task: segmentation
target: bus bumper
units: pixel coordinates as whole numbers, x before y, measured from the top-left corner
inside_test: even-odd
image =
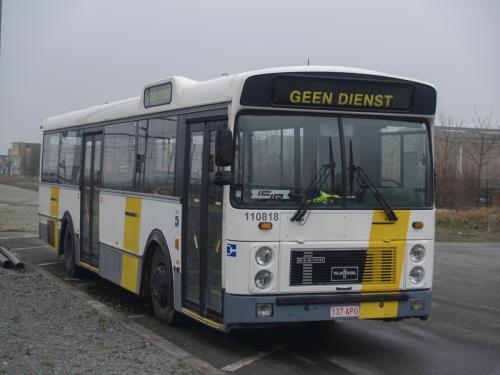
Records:
[[[268,324],[354,319],[372,319],[395,320],[414,317],[426,319],[430,313],[432,301],[432,290],[421,290],[417,291],[405,291],[393,293],[363,293],[341,294],[299,294],[295,295],[251,296],[224,294],[224,322],[226,329],[235,328],[239,326]],[[337,314],[344,315],[347,311],[347,316],[336,316]]]

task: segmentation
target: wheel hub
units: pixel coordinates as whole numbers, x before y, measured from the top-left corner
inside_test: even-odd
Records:
[[[155,268],[153,272],[151,281],[152,285],[152,293],[154,297],[159,303],[164,308],[167,304],[167,272],[166,268],[164,264],[160,264]]]

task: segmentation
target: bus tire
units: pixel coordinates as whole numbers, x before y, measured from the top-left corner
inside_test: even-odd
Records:
[[[170,325],[174,323],[175,314],[173,288],[173,278],[172,267],[170,257],[164,255],[164,253],[161,248],[157,247],[154,251],[151,262],[150,273],[150,283],[149,281],[151,303],[156,317],[159,321],[167,325]]]
[[[79,276],[79,268],[76,264],[76,258],[75,241],[73,227],[71,223],[68,223],[64,232],[63,248],[64,254],[64,266],[66,274],[71,277],[75,277]]]

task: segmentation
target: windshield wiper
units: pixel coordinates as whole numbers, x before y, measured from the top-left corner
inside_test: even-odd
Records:
[[[312,191],[314,186],[318,187],[322,186],[329,176],[332,174],[335,167],[335,163],[331,164],[325,164],[321,166],[321,167],[314,177],[305,191],[303,195],[295,193],[294,196],[300,196],[306,199],[302,204],[297,210],[291,218],[290,221],[295,221],[300,222],[303,218],[311,206],[314,204],[313,199],[307,200],[307,194]],[[317,187],[315,191],[320,191]]]
[[[352,146],[352,142],[350,139],[349,144],[350,159],[349,163],[350,191],[350,195],[353,196],[353,183],[355,178],[363,189],[366,187],[370,190],[377,201],[382,207],[389,221],[397,221],[398,217],[383,196],[377,189],[364,170],[359,166],[354,165],[353,160]]]
[[[295,222],[293,221],[299,222],[302,220],[307,212],[314,203],[313,199],[307,201],[307,193],[313,191],[314,186],[316,191],[320,191],[322,186],[323,186],[329,177],[330,177],[332,192],[333,194],[334,184],[334,171],[336,166],[333,155],[332,139],[329,136],[329,155],[330,163],[322,165],[316,174],[313,178],[304,192],[305,200],[301,206],[297,210],[291,218],[290,221]],[[295,194],[296,196],[300,194]]]

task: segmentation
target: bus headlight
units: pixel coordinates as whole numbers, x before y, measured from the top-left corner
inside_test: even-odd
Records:
[[[413,262],[418,263],[423,260],[424,256],[425,258],[426,251],[424,246],[420,244],[416,244],[418,245],[413,246],[410,251],[410,257]]]
[[[255,255],[255,259],[258,265],[263,266],[264,266],[268,265],[271,261],[273,257],[273,250],[269,247],[265,246],[258,249]]]
[[[272,281],[272,273],[266,270],[260,270],[255,276],[255,284],[257,288],[261,289],[265,289],[269,287]]]
[[[425,274],[425,273],[424,269],[420,266],[416,266],[411,269],[409,274],[409,278],[412,283],[416,285],[421,283],[424,278]]]

